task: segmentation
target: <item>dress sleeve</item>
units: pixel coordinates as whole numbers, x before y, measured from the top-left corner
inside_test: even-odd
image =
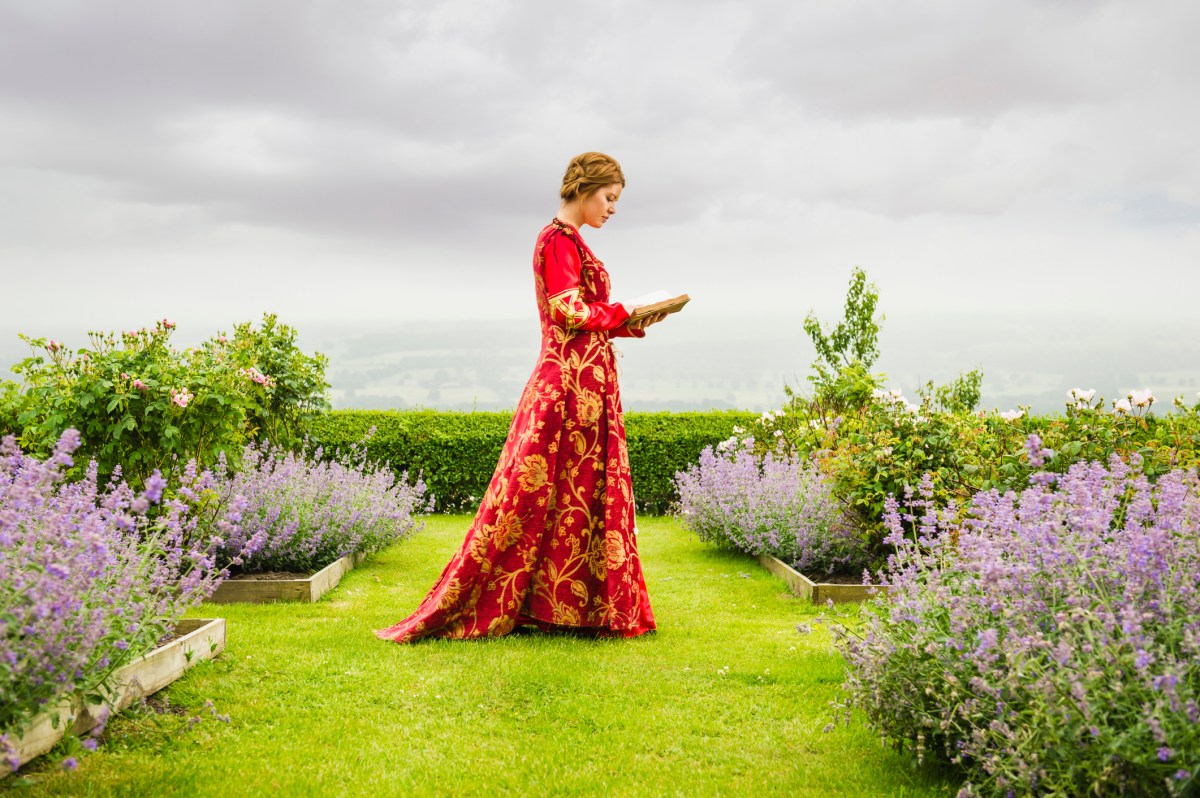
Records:
[[[644,337],[644,330],[631,330],[625,323],[631,313],[620,303],[597,302],[588,303],[583,301],[581,293],[581,264],[578,247],[567,235],[553,235],[546,246],[543,277],[547,296],[547,301],[553,321],[569,329],[593,332],[608,331],[614,336],[631,337]]]

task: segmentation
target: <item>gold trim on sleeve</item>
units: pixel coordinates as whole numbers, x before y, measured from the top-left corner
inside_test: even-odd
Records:
[[[551,310],[562,322],[569,329],[578,329],[584,325],[589,317],[590,310],[580,297],[580,289],[576,287],[548,297],[548,304]]]

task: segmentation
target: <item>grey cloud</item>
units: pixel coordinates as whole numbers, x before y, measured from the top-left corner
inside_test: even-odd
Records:
[[[615,226],[599,250],[624,277],[750,302],[758,285],[771,285],[773,303],[793,293],[837,298],[849,267],[860,262],[906,302],[930,304],[1020,300],[1023,280],[1042,280],[1041,298],[1080,291],[1058,269],[1076,259],[1113,274],[1131,254],[1152,246],[1161,274],[1179,273],[1193,258],[1200,180],[1200,109],[1190,100],[1200,63],[1189,40],[1199,7],[1189,2],[1037,3],[613,2],[585,10],[559,2],[214,2],[184,4],[79,1],[0,5],[0,250],[43,266],[126,261],[129,274],[149,263],[179,264],[199,251],[249,275],[286,271],[294,259],[315,273],[353,261],[374,274],[403,270],[412,306],[432,305],[420,296],[469,275],[472,295],[483,297],[508,289],[489,252],[524,272],[535,229],[554,212],[561,169],[582,149],[605,149],[622,159],[629,181]],[[964,279],[986,282],[997,272],[1018,276],[982,299],[965,296]],[[441,276],[420,274],[431,261]]]
[[[382,235],[411,235],[449,204],[460,213],[494,214],[483,187],[502,184],[518,214],[554,198],[552,183],[543,195],[525,177],[544,161],[548,143],[562,162],[573,153],[562,141],[606,141],[674,155],[681,140],[714,139],[712,119],[731,110],[705,101],[709,73],[682,58],[705,43],[665,35],[663,12],[630,60],[618,45],[628,34],[615,10],[586,26],[551,2],[492,6],[490,13],[470,14],[479,5],[453,4],[457,18],[424,5],[410,5],[393,19],[367,14],[343,19],[340,6],[308,6],[308,13],[296,13],[294,4],[209,4],[188,10],[147,3],[113,3],[103,7],[80,5],[60,15],[8,9],[0,24],[7,45],[0,49],[0,85],[7,107],[32,129],[19,157],[27,165],[82,174],[107,181],[132,200],[190,204],[222,203],[220,215],[244,212],[248,221],[298,225],[329,224],[331,234],[357,230]],[[235,129],[241,115],[245,137],[262,136],[261,144],[296,168],[251,173],[197,159],[192,147],[206,123],[224,119]],[[667,190],[654,207],[671,207],[715,177],[709,169],[663,156]],[[355,219],[339,187],[361,182],[366,209]],[[254,114],[298,131],[292,140],[273,141],[269,124],[255,129]],[[222,125],[214,123],[212,149],[215,157],[238,142],[221,141]],[[395,203],[397,221],[374,209]],[[698,74],[683,79],[678,73],[698,67]],[[694,211],[694,201],[674,210]]]
[[[745,41],[735,62],[742,73],[767,80],[810,110],[839,117],[946,117],[982,120],[1017,111],[1084,105],[1143,90],[1151,81],[1190,82],[1184,70],[1198,66],[1195,50],[1181,31],[1195,29],[1200,11],[1194,4],[1174,2],[1126,3],[1115,0],[1097,3],[1056,3],[1004,0],[964,3],[921,2],[901,4],[857,3],[829,4],[810,0],[782,6],[754,40]]]

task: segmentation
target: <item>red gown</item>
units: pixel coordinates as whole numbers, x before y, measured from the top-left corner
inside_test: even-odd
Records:
[[[523,392],[494,475],[464,541],[418,609],[405,620],[375,633],[383,639],[406,643],[425,637],[469,638],[504,635],[520,625],[573,630],[601,636],[637,636],[656,628],[636,547],[632,487],[616,370],[610,336],[644,336],[624,325],[629,314],[620,303],[610,303],[609,275],[573,227],[555,218],[538,236],[533,265],[543,344],[536,367]]]

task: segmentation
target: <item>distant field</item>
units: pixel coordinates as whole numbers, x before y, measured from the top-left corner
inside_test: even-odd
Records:
[[[982,406],[1006,409],[1028,404],[1036,414],[1062,412],[1067,389],[1093,387],[1110,400],[1134,388],[1151,388],[1163,402],[1156,410],[1162,413],[1177,394],[1194,400],[1200,388],[1200,318],[1181,320],[1151,319],[1135,329],[1111,319],[1078,317],[1030,318],[1017,314],[982,317],[907,317],[893,309],[882,326],[877,372],[888,373],[889,384],[911,395],[928,380],[942,383],[976,366],[984,371]],[[535,319],[356,326],[315,324],[286,319],[301,331],[301,346],[327,353],[334,407],[369,409],[424,407],[452,410],[513,409],[536,359],[539,340]],[[801,327],[803,311],[790,318],[725,318],[684,314],[655,330],[647,340],[617,342],[623,403],[630,410],[772,409],[782,403],[784,383],[803,388],[814,352]],[[29,353],[12,327],[0,326],[0,372]],[[182,326],[176,339],[185,347],[229,324],[222,319],[201,330]],[[85,344],[84,330],[30,330],[63,339],[74,346]]]

